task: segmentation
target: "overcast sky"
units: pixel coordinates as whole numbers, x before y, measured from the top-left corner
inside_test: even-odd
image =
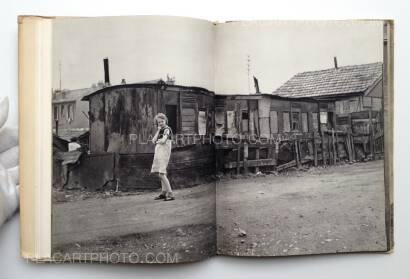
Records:
[[[59,65],[61,61],[62,88],[72,89],[88,87],[92,84],[104,79],[103,58],[108,56],[110,65],[110,78],[111,84],[119,84],[124,77],[128,83],[138,82],[162,78],[166,80],[166,75],[175,76],[177,84],[198,86],[213,89],[213,52],[215,31],[211,22],[186,18],[168,17],[154,17],[141,16],[137,17],[109,17],[74,19],[62,19],[56,20],[53,26],[53,53],[53,88],[59,88]]]
[[[88,87],[104,78],[102,59],[107,56],[110,60],[111,84],[119,84],[123,77],[130,83],[161,78],[165,79],[167,74],[175,76],[177,84],[204,87],[217,93],[230,94],[248,94],[248,54],[250,58],[251,93],[254,92],[252,77],[254,74],[259,80],[261,92],[270,93],[297,73],[310,70],[318,70],[333,67],[333,57],[337,56],[339,66],[377,62],[382,60],[383,51],[382,46],[383,30],[381,22],[368,21],[332,22],[275,21],[255,22],[240,22],[214,25],[210,22],[185,18],[163,17],[114,17],[110,18],[70,19],[57,19],[54,25],[53,88],[59,88],[59,63],[61,62],[62,88],[72,89]]]

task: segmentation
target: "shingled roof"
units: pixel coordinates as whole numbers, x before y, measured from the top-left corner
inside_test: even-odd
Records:
[[[370,87],[381,78],[383,65],[381,61],[376,63],[347,66],[316,71],[311,71],[299,73],[294,76],[279,88],[273,92],[274,95],[278,95],[284,97],[298,98],[305,97],[316,97],[333,96],[365,92]]]

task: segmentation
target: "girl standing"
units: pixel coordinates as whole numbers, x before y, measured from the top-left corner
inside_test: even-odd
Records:
[[[155,145],[155,152],[152,166],[151,173],[157,173],[161,181],[162,191],[160,195],[154,198],[157,200],[162,199],[166,201],[174,200],[175,199],[168,179],[166,174],[167,172],[167,168],[171,153],[172,137],[172,132],[171,128],[167,125],[168,121],[166,115],[162,113],[158,113],[154,119],[156,123],[158,128],[156,133],[152,140]]]

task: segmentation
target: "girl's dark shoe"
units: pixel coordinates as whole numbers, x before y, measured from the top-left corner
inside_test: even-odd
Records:
[[[166,199],[166,197],[165,193],[161,193],[161,194],[154,198],[154,200],[157,200]]]
[[[164,201],[170,201],[175,200],[175,198],[173,194],[171,193],[167,193],[165,196]]]

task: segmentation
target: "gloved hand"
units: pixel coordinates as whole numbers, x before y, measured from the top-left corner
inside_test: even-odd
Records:
[[[0,226],[9,218],[12,216],[18,207],[19,203],[19,194],[18,190],[19,178],[18,171],[19,173],[18,162],[18,132],[17,128],[5,127],[4,126],[8,116],[9,105],[7,96],[6,98],[0,98]]]

